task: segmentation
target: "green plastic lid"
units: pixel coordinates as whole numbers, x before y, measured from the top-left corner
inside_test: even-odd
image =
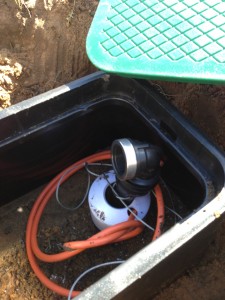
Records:
[[[88,34],[86,46],[88,56],[94,65],[100,69],[110,73],[115,73],[123,76],[140,78],[209,83],[225,82],[225,0],[219,0],[101,0],[98,7]]]

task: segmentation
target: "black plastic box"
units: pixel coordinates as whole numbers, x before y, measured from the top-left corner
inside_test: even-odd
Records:
[[[145,81],[121,78],[97,72],[84,78],[75,81],[6,109],[0,113],[1,130],[0,135],[0,173],[1,205],[22,195],[47,181],[67,166],[81,158],[100,150],[108,148],[114,139],[128,137],[151,142],[162,147],[166,157],[166,163],[162,175],[163,179],[178,196],[185,207],[191,212],[186,219],[181,221],[168,230],[157,240],[150,244],[79,295],[78,299],[149,299],[160,287],[164,283],[172,280],[197,260],[212,239],[221,216],[225,209],[225,156],[156,91]]]

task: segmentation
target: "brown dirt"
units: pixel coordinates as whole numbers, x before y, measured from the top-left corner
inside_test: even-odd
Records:
[[[46,0],[40,1],[28,0],[0,1],[0,15],[1,21],[0,38],[0,108],[3,109],[11,105],[78,78],[95,70],[89,61],[85,53],[85,38],[97,5],[98,1],[94,0]],[[31,270],[26,256],[24,243],[25,229],[27,218],[32,205],[40,189],[39,189],[1,209],[0,213],[2,221],[0,225],[0,299],[61,299],[42,286]],[[221,149],[225,150],[225,87],[217,85],[198,85],[192,84],[160,82],[152,82],[158,85],[161,91],[167,95],[168,99],[213,140]],[[189,270],[182,276],[158,295],[154,300],[179,299],[204,299],[215,300],[225,298],[225,223],[223,223],[213,244],[207,249],[206,254],[197,267]],[[62,273],[63,267],[45,267],[49,276],[57,281],[70,285],[73,278],[77,276],[84,266],[88,267],[84,262],[91,263],[94,257],[98,263],[98,251],[88,260],[87,256],[82,257],[77,273],[73,273],[74,264],[66,265],[67,270]],[[54,224],[53,230],[58,239],[65,238],[59,234],[67,232],[69,238],[74,234],[71,223],[67,223],[67,216],[62,224]],[[43,247],[48,250],[48,225],[52,226],[52,221],[58,212],[53,209],[53,215],[47,221],[43,220],[43,228],[40,232],[40,241]],[[124,249],[120,250],[121,258],[126,258],[125,253],[129,247],[125,245]],[[66,214],[60,211],[60,220]],[[142,236],[141,241],[142,245],[147,241]],[[132,248],[130,255],[137,250]],[[57,247],[57,242],[54,247],[53,252]],[[69,220],[76,221],[74,217]],[[101,272],[96,276],[102,276]]]
[[[152,83],[156,85],[156,86],[170,101],[174,105],[189,119],[209,137],[216,144],[223,150],[225,150],[225,85],[216,85],[183,83],[158,81]]]
[[[98,1],[94,0],[78,1],[56,0],[34,1],[14,0],[16,1],[2,1],[0,4],[0,16],[1,20],[0,35],[2,38],[0,42],[0,100],[3,108],[46,91],[92,72],[94,69],[87,57],[85,51],[85,39],[94,13],[97,5]]]

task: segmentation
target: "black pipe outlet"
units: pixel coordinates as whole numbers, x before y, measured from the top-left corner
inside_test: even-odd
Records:
[[[145,195],[148,192],[156,185],[159,180],[160,172],[160,163],[162,159],[162,150],[158,147],[149,143],[142,142],[125,138],[123,139],[119,139],[114,141],[111,148],[112,156],[112,163],[117,179],[117,190],[120,195],[124,197]]]

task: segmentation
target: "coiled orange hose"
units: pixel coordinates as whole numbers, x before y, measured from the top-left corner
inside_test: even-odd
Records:
[[[57,262],[68,259],[87,249],[104,245],[128,239],[138,235],[143,229],[143,225],[140,221],[134,220],[134,216],[131,214],[128,219],[128,221],[112,226],[103,230],[84,241],[69,242],[64,244],[64,249],[70,249],[70,251],[66,251],[56,254],[47,254],[42,252],[38,246],[37,235],[39,222],[45,207],[56,189],[58,182],[64,173],[63,178],[61,182],[62,183],[79,170],[83,168],[85,163],[93,163],[99,161],[111,159],[111,153],[108,151],[104,151],[84,158],[69,167],[60,173],[46,186],[37,199],[30,213],[28,220],[26,232],[26,245],[27,255],[31,266],[34,272],[41,282],[47,287],[58,294],[64,296],[68,296],[69,290],[60,286],[53,282],[43,273],[38,264],[37,259],[46,262]],[[157,222],[153,238],[154,241],[161,233],[161,230],[164,219],[164,205],[162,193],[158,184],[155,189],[157,204]],[[78,295],[81,291],[73,291],[72,296],[74,297]]]

